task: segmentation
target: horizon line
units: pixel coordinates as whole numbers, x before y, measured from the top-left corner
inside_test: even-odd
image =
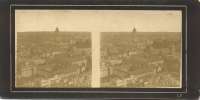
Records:
[[[135,33],[139,33],[144,32],[144,33],[149,32],[150,33],[155,32],[159,32],[172,33],[182,33],[179,31],[136,31]],[[117,33],[121,32],[126,33],[133,33],[132,31],[102,31],[99,33],[109,33],[107,32]],[[92,31],[58,31],[58,33],[67,32],[87,32],[92,33]],[[18,31],[21,32],[57,32],[55,31]],[[18,33],[18,32],[17,31],[17,33]]]

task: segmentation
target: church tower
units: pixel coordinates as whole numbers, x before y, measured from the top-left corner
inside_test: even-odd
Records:
[[[57,27],[56,26],[55,32],[59,32],[59,28]]]
[[[134,27],[132,31],[133,33],[137,33],[135,32],[137,31],[135,27]]]

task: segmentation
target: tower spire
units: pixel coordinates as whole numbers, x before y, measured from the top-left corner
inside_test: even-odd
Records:
[[[132,32],[135,33],[137,31],[135,27],[134,26]]]
[[[59,28],[57,27],[56,26],[55,32],[59,32]]]

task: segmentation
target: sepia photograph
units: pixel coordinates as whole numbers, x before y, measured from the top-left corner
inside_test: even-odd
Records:
[[[182,14],[181,10],[25,10],[21,9],[19,10],[15,10],[15,87],[18,88],[182,88]]]
[[[16,82],[15,86],[20,87],[53,88],[63,88],[68,87],[66,88],[85,87],[91,87],[91,68],[92,70],[91,61],[91,33],[87,31],[83,30],[76,29],[70,30],[72,25],[68,21],[66,17],[72,18],[75,17],[70,15],[71,13],[60,11],[24,11],[18,10],[20,11],[16,11],[16,61],[15,76]]]

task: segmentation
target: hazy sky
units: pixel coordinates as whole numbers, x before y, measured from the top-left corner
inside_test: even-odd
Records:
[[[15,26],[16,32],[29,31],[54,31],[56,27],[59,27],[60,31],[91,31],[89,32],[95,31],[99,32],[112,31],[130,31],[133,29],[134,25],[138,31],[154,32],[158,31],[167,32],[181,32],[182,26],[181,28],[182,22],[181,11],[169,10],[162,11],[160,10],[145,10],[147,11],[141,10],[90,10],[16,10],[15,13]]]

